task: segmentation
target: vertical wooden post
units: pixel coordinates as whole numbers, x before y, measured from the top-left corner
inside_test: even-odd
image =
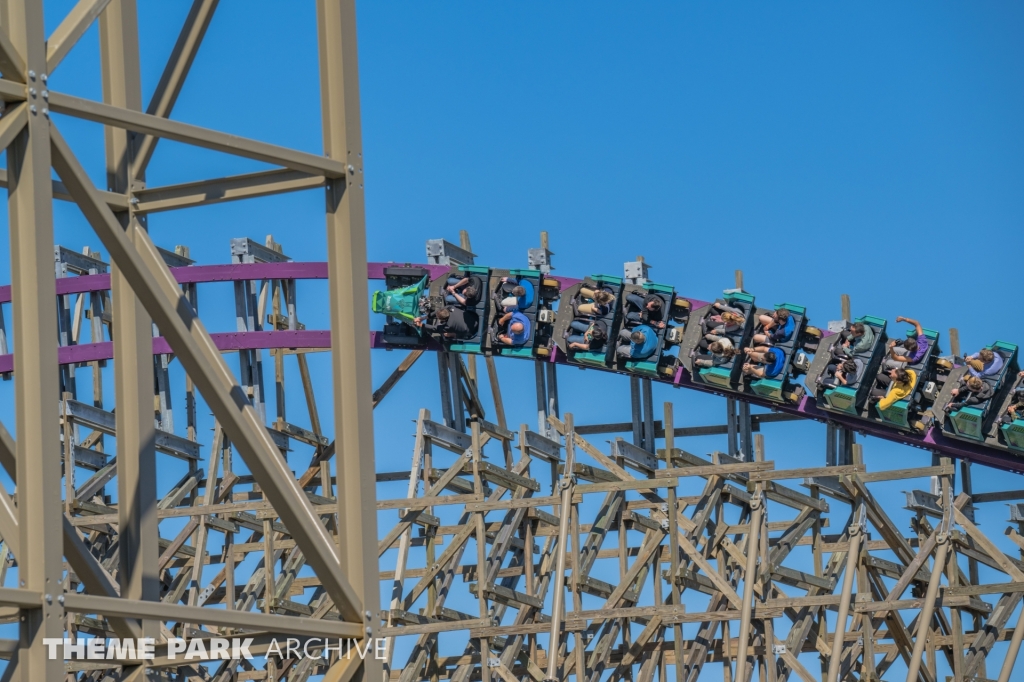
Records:
[[[676,487],[669,487],[668,492],[668,508],[669,526],[668,539],[670,580],[673,606],[681,604],[681,592],[678,582],[678,573],[680,566],[680,561],[677,535],[678,531],[677,523],[678,504]],[[665,434],[665,458],[667,467],[671,467],[674,447],[674,405],[667,401],[664,405],[663,423]],[[683,663],[683,635],[681,623],[674,623],[673,628],[673,640],[674,666],[677,682],[683,682],[684,678]]]
[[[743,576],[744,586],[742,600],[737,659],[736,666],[736,682],[746,681],[747,658],[750,636],[751,617],[753,608],[753,593],[759,547],[759,536],[763,511],[763,495],[759,484],[751,499],[751,517],[746,546],[746,563]]]

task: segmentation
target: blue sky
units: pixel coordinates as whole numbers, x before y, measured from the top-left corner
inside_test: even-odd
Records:
[[[1012,305],[1019,287],[1024,191],[1024,5],[1009,3],[715,3],[363,2],[358,9],[369,258],[422,262],[425,240],[469,231],[481,264],[522,267],[541,230],[549,231],[558,274],[619,273],[622,263],[642,253],[653,266],[652,276],[693,297],[711,299],[743,268],[747,287],[764,303],[802,303],[818,325],[839,317],[839,294],[850,293],[855,315],[910,316],[943,333],[958,326],[965,352],[997,339],[1024,342],[1024,324]],[[226,0],[218,10],[173,118],[317,153],[321,152],[314,3]],[[188,244],[199,262],[226,262],[230,237],[273,234],[295,260],[320,260],[326,238],[321,195],[312,192],[152,216],[149,227],[159,245]],[[378,410],[378,469],[407,468],[412,428],[402,429],[423,405],[439,413],[434,359],[427,356]],[[628,418],[626,380],[565,369],[560,374],[562,403],[581,423]],[[260,164],[162,142],[146,179],[154,186],[261,169]],[[144,102],[149,100],[188,3],[140,3]],[[824,426],[786,423],[765,430],[768,457],[799,467],[823,462]],[[98,32],[95,26],[51,79],[52,89],[100,100]],[[511,423],[534,422],[532,373],[525,364],[499,363]],[[100,126],[55,117],[97,183],[103,183],[103,140]],[[657,388],[655,401],[674,400],[678,423],[691,426],[722,421],[722,400]],[[57,241],[68,246],[99,245],[72,205],[55,206]],[[871,440],[864,446],[869,466],[926,465],[929,454]],[[212,289],[200,302],[209,329],[232,328],[229,289]],[[310,328],[327,324],[318,300],[327,290],[312,284],[300,291],[300,313]],[[1006,521],[1005,507],[991,505],[982,515],[994,538]],[[402,356],[380,353],[372,359],[378,384]],[[48,32],[53,30],[73,2],[47,2]],[[1003,487],[1005,476],[976,469],[977,489]],[[725,445],[713,437],[683,445],[700,454]],[[5,423],[10,423],[10,383],[0,387]],[[320,355],[313,364],[322,378],[330,365]],[[9,282],[9,263],[0,258],[0,281]]]

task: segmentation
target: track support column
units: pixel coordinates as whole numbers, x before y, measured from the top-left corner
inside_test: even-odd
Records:
[[[122,597],[147,601],[159,601],[157,494],[154,411],[154,359],[152,351],[152,320],[113,260],[111,264],[117,434],[119,539],[119,579]],[[138,111],[142,110],[136,0],[113,0],[100,17],[100,39],[104,100],[110,104]],[[133,136],[127,131],[107,125],[105,132],[108,189],[131,196],[135,188],[131,177]],[[159,636],[159,622],[143,621],[144,636]],[[116,215],[126,230],[135,219],[129,210]]]
[[[727,447],[727,454],[735,457],[738,451],[738,431],[737,402],[735,398],[726,398],[727,414],[727,436],[728,440]]]
[[[21,610],[16,680],[63,680],[64,661],[48,659],[43,637],[63,637],[63,611],[55,595],[61,595],[63,574],[60,440],[57,419],[59,376],[57,352],[58,336],[54,305],[56,297],[53,263],[54,247],[49,122],[44,101],[32,96],[26,125],[7,150],[12,291],[16,419],[16,461],[19,535],[21,551],[18,557],[19,587],[52,596],[38,608]],[[25,60],[25,71],[35,74],[29,80],[36,91],[46,87],[41,78],[47,71],[42,3],[31,0],[7,0],[4,30],[9,30],[11,42]],[[8,77],[20,79],[16,72]]]
[[[327,240],[332,338],[332,359],[337,457],[338,542],[345,573],[363,605],[366,636],[374,637],[378,629],[379,589],[377,558],[377,527],[375,466],[367,300],[365,214],[356,33],[355,0],[318,0],[317,6],[324,154],[345,164],[347,176],[329,179],[326,184]],[[358,672],[355,679],[378,681],[384,673],[380,661],[366,656],[361,676]]]

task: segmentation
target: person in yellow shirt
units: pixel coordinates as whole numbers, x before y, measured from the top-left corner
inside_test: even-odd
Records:
[[[880,411],[887,409],[898,401],[908,398],[912,393],[916,380],[916,373],[912,370],[897,368],[877,375],[875,387],[871,389],[870,399],[879,402],[877,406]]]

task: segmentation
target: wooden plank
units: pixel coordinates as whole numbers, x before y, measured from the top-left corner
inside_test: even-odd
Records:
[[[951,464],[939,466],[914,468],[874,472],[861,472],[857,474],[860,480],[865,483],[937,476],[955,475],[955,466]]]
[[[1001,570],[1012,577],[1015,582],[1024,582],[1024,572],[1000,550],[958,509],[954,507],[953,511],[957,522],[975,542],[977,546],[992,558]]]
[[[651,490],[678,486],[678,478],[670,478],[627,480],[615,482],[607,482],[579,485],[575,487],[574,501],[578,495],[604,492],[619,492],[629,490]]]
[[[425,350],[419,349],[414,349],[407,355],[377,390],[375,390],[372,396],[373,407],[375,408],[423,354]]]
[[[749,475],[749,482],[811,478],[819,476],[832,476],[858,473],[864,470],[861,465],[845,465],[841,466],[810,468],[803,468],[768,471],[752,471]]]
[[[664,478],[676,476],[681,477],[693,476],[698,477],[705,477],[713,475],[724,476],[735,473],[763,472],[774,470],[775,466],[774,460],[765,462],[747,462],[731,464],[713,464],[702,466],[678,467],[659,469],[654,476]]]
[[[380,637],[392,637],[431,634],[463,630],[477,626],[482,626],[490,622],[485,618],[479,618],[471,620],[444,621],[413,625],[386,627],[380,629]]]
[[[449,495],[413,498],[403,498],[387,500],[379,500],[376,507],[378,510],[397,509],[423,509],[432,506],[438,506],[464,504],[478,500],[479,496],[476,494],[466,494],[462,495]]]

